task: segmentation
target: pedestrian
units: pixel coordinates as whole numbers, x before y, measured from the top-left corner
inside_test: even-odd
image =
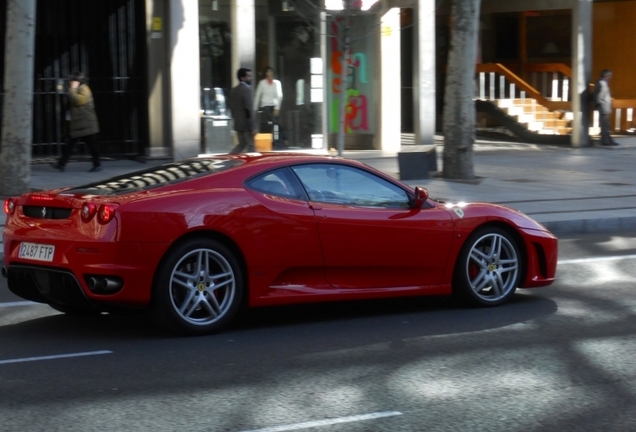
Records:
[[[261,110],[262,114],[261,124],[266,123],[267,127],[261,127],[260,133],[272,133],[273,125],[277,122],[283,97],[282,86],[279,80],[274,79],[274,71],[272,67],[267,66],[264,71],[265,78],[260,81],[257,87],[254,100],[254,107],[255,111]]]
[[[80,72],[74,72],[69,78],[68,102],[69,102],[70,119],[68,139],[61,156],[57,163],[53,164],[53,167],[63,172],[77,142],[82,141],[88,144],[91,153],[93,166],[88,172],[97,172],[101,170],[101,166],[97,144],[97,135],[99,132],[99,125],[95,110],[95,105],[91,90],[88,85],[86,76]]]
[[[251,85],[252,73],[250,69],[244,68],[240,68],[237,72],[237,77],[239,81],[238,85],[232,88],[230,96],[230,107],[234,123],[234,129],[238,137],[238,143],[230,152],[230,154],[236,154],[244,151],[255,152],[254,137],[257,133],[256,120],[253,107],[253,93]]]
[[[595,84],[594,95],[595,108],[599,113],[601,132],[601,144],[604,146],[617,146],[618,144],[611,138],[610,131],[610,117],[612,110],[612,98],[610,92],[609,83],[612,77],[612,72],[608,69],[604,69],[601,73],[599,78]]]

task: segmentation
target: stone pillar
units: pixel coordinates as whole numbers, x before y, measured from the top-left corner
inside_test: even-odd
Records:
[[[401,147],[401,78],[400,67],[395,66],[401,64],[400,47],[400,8],[390,8],[382,17],[380,34],[381,92],[379,109],[380,113],[380,134],[381,150],[397,152]]]
[[[435,54],[436,50],[435,43],[435,1],[427,0],[417,0],[417,6],[414,10],[414,21],[415,25],[414,38],[413,84],[414,114],[415,144],[421,145],[433,143],[436,126],[435,62]]]
[[[592,16],[593,0],[573,0],[572,13],[572,96],[573,127],[571,141],[573,147],[585,147],[591,144],[589,133],[590,120],[589,101],[590,97],[589,90],[589,84],[592,79]]]
[[[231,20],[232,42],[232,69],[233,85],[238,85],[238,80],[236,73],[240,67],[248,68],[252,70],[256,79],[256,71],[254,71],[255,57],[255,11],[254,0],[231,0]]]
[[[167,60],[168,46],[166,35],[167,12],[164,6],[164,0],[146,0],[146,31],[148,74],[148,137],[149,141],[145,156],[152,158],[162,158],[171,156],[171,150],[168,138],[169,134],[170,112],[168,105],[169,95],[168,64]]]
[[[321,121],[322,125],[321,130],[321,136],[316,135],[312,135],[312,148],[320,148],[324,150],[329,150],[329,144],[328,139],[329,135],[328,96],[330,85],[327,72],[329,63],[327,55],[328,32],[327,27],[327,16],[326,12],[320,12],[320,50],[322,62],[322,66],[320,72],[323,76],[323,93],[321,107]],[[322,142],[322,147],[319,146],[320,142]]]
[[[169,0],[170,8],[170,55],[170,77],[171,137],[174,161],[195,156],[201,153],[200,83],[199,26],[198,0]]]

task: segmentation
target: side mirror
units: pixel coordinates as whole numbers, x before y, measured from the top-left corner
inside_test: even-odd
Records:
[[[414,190],[414,197],[413,204],[415,208],[421,208],[426,200],[428,199],[429,195],[427,189],[424,188],[419,186],[416,186]]]

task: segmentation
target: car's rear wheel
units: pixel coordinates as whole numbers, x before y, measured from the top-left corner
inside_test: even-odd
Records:
[[[456,262],[453,284],[454,293],[464,300],[477,305],[486,306],[493,306],[503,303],[513,295],[518,285],[522,272],[521,252],[514,238],[504,230],[496,227],[485,227],[473,233],[467,240]]]
[[[213,333],[223,327],[234,317],[240,306],[244,289],[241,267],[233,253],[223,244],[211,239],[194,239],[181,244],[168,254],[156,276],[153,294],[152,311],[155,319],[161,325],[179,333],[196,335]]]

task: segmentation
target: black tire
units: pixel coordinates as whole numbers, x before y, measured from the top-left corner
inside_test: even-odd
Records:
[[[191,239],[178,246],[167,254],[155,276],[151,306],[151,314],[156,323],[169,330],[180,334],[193,335],[209,334],[217,331],[229,323],[240,307],[244,291],[243,273],[240,264],[234,255],[226,246],[212,239]]]
[[[494,306],[504,303],[512,297],[519,283],[523,270],[522,256],[518,245],[514,238],[504,230],[496,227],[483,227],[470,235],[463,247],[456,262],[453,281],[453,293],[462,300],[477,306]]]

